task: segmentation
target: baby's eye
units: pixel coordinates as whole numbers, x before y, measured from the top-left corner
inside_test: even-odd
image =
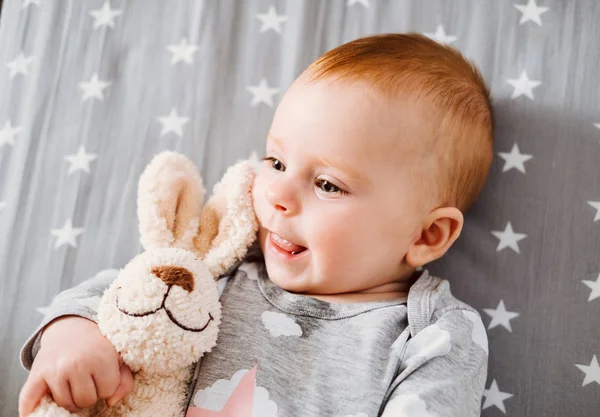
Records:
[[[271,161],[271,167],[278,171],[285,171],[285,166],[277,159],[273,157],[266,157],[262,159],[265,161]]]
[[[346,194],[346,192],[340,189],[340,188],[328,181],[320,179],[316,179],[315,183],[321,190],[327,193],[333,193]]]

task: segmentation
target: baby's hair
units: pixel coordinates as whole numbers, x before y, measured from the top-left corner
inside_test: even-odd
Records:
[[[433,167],[436,173],[436,184],[429,184],[436,195],[436,204],[443,206],[455,206],[465,213],[475,201],[486,181],[493,156],[493,119],[490,92],[477,67],[453,47],[444,45],[418,33],[384,34],[360,38],[335,48],[323,55],[307,69],[306,74],[310,81],[331,78],[347,81],[367,81],[378,91],[389,97],[402,93],[428,104],[428,122],[437,124],[436,134],[427,143],[429,150],[437,155]]]

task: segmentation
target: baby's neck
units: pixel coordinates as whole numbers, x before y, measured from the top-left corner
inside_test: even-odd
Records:
[[[383,301],[406,298],[411,287],[421,274],[419,273],[412,273],[406,278],[396,282],[388,283],[359,291],[347,293],[319,295],[321,294],[302,294],[330,303],[339,304],[378,301]]]

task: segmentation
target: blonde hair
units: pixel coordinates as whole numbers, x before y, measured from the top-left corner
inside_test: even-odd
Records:
[[[388,96],[401,92],[426,101],[429,106],[433,106],[433,115],[438,118],[427,122],[438,124],[436,142],[441,138],[444,148],[435,164],[437,180],[434,185],[439,205],[457,207],[463,212],[467,211],[476,199],[486,181],[493,156],[493,121],[490,92],[476,66],[465,58],[456,48],[443,45],[417,33],[402,34],[384,34],[360,38],[335,48],[324,54],[305,71],[312,81],[331,77],[348,81],[367,81],[377,90]]]

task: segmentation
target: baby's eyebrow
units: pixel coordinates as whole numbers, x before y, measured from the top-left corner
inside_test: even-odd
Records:
[[[269,140],[276,145],[281,148],[283,148],[283,142],[280,138],[275,136],[270,132],[269,132],[267,136],[267,142],[269,142]]]
[[[360,171],[347,164],[346,164],[341,161],[335,161],[323,156],[317,157],[319,163],[323,165],[337,169],[347,174],[347,175],[355,180],[362,181],[367,184],[371,184],[371,182],[367,176]],[[283,140],[273,135],[269,132],[267,137],[273,144],[277,145],[280,149],[284,148],[283,144]]]
[[[346,164],[341,161],[335,161],[322,156],[318,158],[320,163],[327,166],[337,169],[343,172],[352,178],[356,180],[366,182],[364,183],[370,184],[370,180],[360,171],[347,164]]]

